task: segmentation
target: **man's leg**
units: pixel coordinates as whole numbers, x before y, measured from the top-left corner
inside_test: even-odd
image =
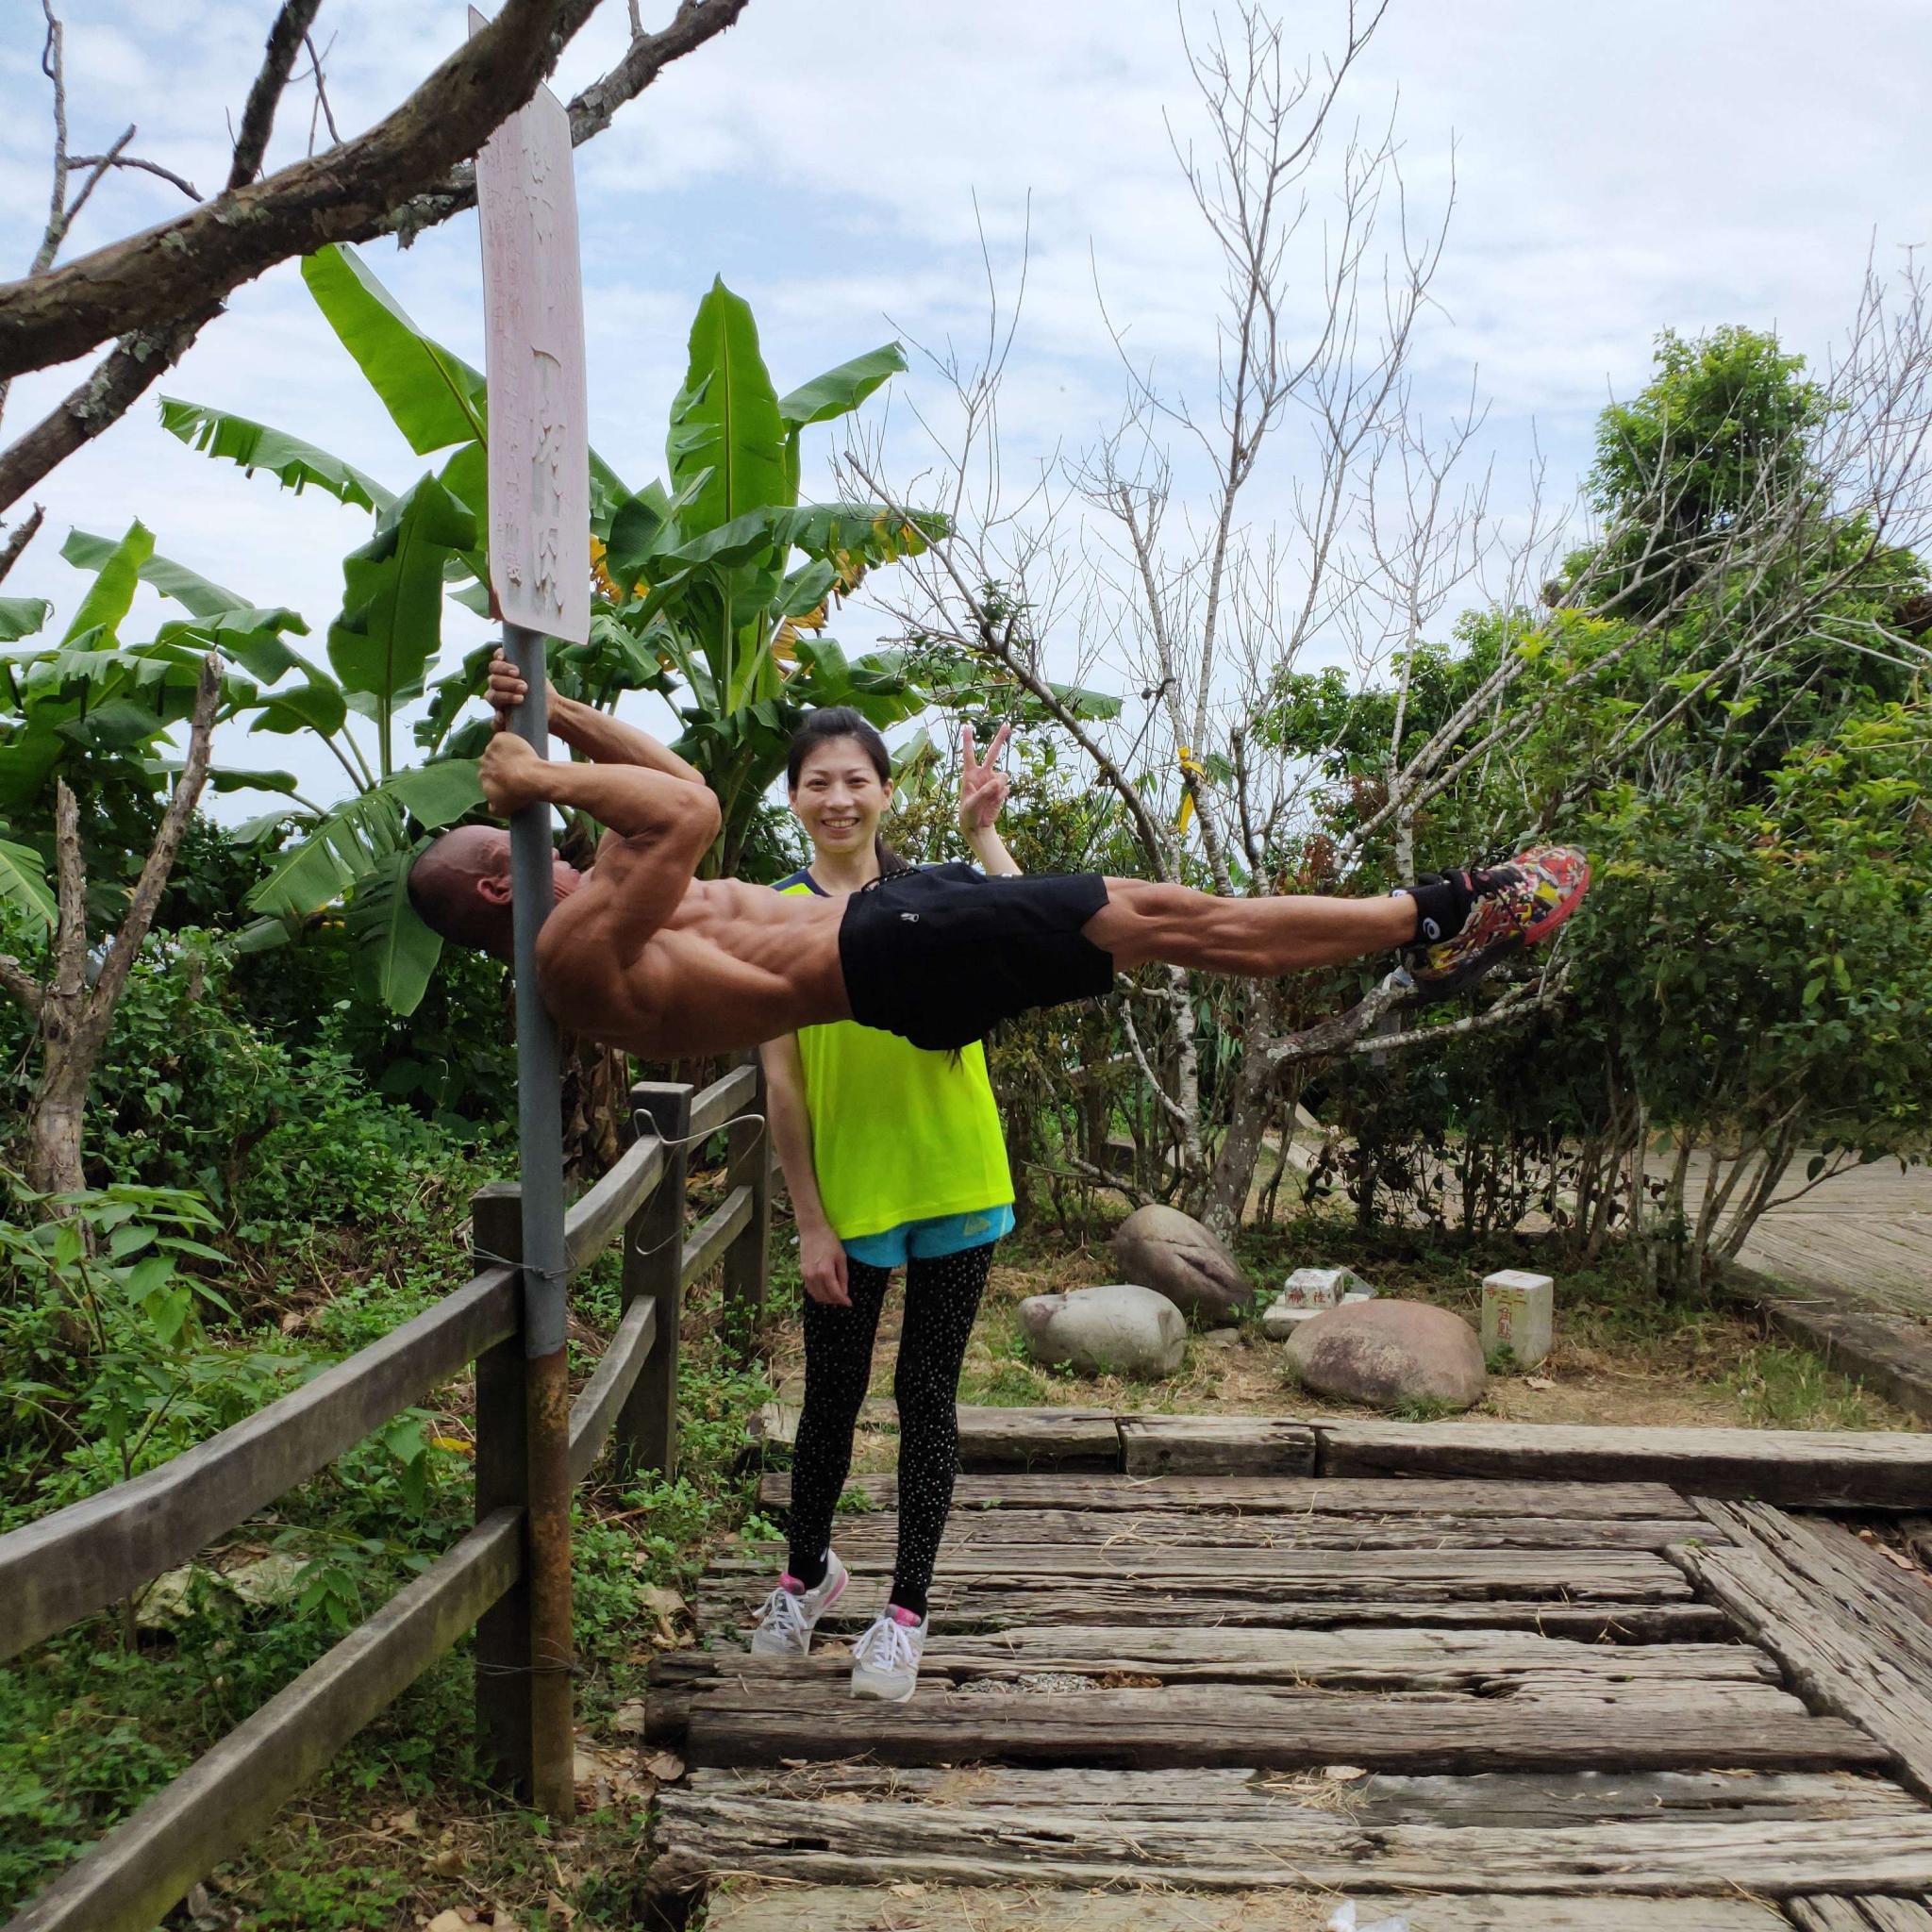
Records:
[[[1200,970],[1251,977],[1271,977],[1414,944],[1418,939],[1418,902],[1407,893],[1350,899],[1309,896],[1220,897],[1172,885],[1109,876],[1108,903],[1082,927],[1083,937],[1110,955],[1121,971],[1156,961]]]

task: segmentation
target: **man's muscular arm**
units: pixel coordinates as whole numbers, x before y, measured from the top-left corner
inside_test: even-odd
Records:
[[[689,783],[703,785],[705,780],[695,769],[650,735],[591,707],[561,696],[550,686],[546,698],[549,727],[556,736],[595,764],[640,766]],[[521,672],[500,651],[489,666],[487,696],[495,713],[495,726],[499,733],[508,728],[511,713],[526,695],[528,687]]]
[[[647,841],[667,849],[666,864],[673,870],[689,848],[689,864],[683,866],[685,884],[719,830],[723,816],[714,794],[681,759],[675,761],[689,779],[638,763],[586,764],[543,760],[521,738],[503,732],[491,740],[480,765],[480,781],[491,810],[507,819],[529,804],[540,802],[583,809],[625,841]]]

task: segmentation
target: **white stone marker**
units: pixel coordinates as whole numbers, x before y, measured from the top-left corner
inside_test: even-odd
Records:
[[[1337,1306],[1349,1292],[1365,1297],[1374,1294],[1372,1287],[1345,1267],[1299,1269],[1289,1274],[1277,1305],[1289,1308],[1318,1309]]]
[[[1554,1277],[1524,1271],[1506,1270],[1490,1274],[1482,1284],[1481,1341],[1485,1358],[1493,1364],[1507,1349],[1517,1368],[1534,1368],[1547,1358],[1553,1339]]]

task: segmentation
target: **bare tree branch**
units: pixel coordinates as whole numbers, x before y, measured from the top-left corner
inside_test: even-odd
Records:
[[[72,1041],[73,1048],[92,1061],[105,1041],[122,989],[150,928],[208,774],[212,727],[220,692],[220,658],[212,652],[203,658],[186,758],[120,926],[109,944]]]
[[[74,167],[110,167],[148,173],[178,188],[190,200],[197,203],[203,199],[199,190],[182,175],[158,162],[110,150],[107,155],[96,157],[76,156],[71,158]],[[123,141],[131,139],[136,129],[130,127]],[[78,202],[69,214],[78,213]]]
[[[41,983],[24,969],[16,957],[0,954],[0,987],[14,996],[28,1013],[38,1018],[42,1009],[43,998]]]
[[[341,138],[327,96],[322,54],[316,49],[312,34],[305,34],[304,41],[311,61],[310,73],[315,89],[315,107],[311,114],[309,152],[313,154],[316,114],[320,115],[327,125],[332,145],[340,145]]]
[[[36,504],[28,516],[18,525],[0,548],[0,581],[4,581],[28,544],[44,523],[44,508]]]
[[[118,333],[163,328],[283,259],[373,229],[404,199],[440,179],[458,159],[475,153],[500,122],[527,100],[598,0],[508,0],[494,20],[449,57],[391,114],[342,147],[226,192],[183,215],[24,281],[0,286],[0,376],[67,360]],[[250,140],[245,118],[238,151]]]

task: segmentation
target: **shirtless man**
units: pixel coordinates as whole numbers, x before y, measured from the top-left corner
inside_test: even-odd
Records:
[[[590,762],[547,762],[504,726],[527,687],[500,656],[490,670],[498,730],[482,761],[481,783],[491,810],[504,817],[538,801],[582,809],[608,828],[589,875],[557,862],[554,909],[541,926],[537,954],[540,992],[561,1026],[651,1061],[751,1047],[801,1027],[844,1018],[899,1033],[923,1049],[960,1048],[1023,1010],[1106,994],[1117,972],[1157,961],[1209,972],[1265,978],[1405,948],[1424,992],[1446,997],[1512,954],[1547,939],[1582,900],[1590,874],[1582,853],[1560,847],[1523,855],[1507,865],[1429,877],[1383,898],[1216,897],[1176,886],[1091,874],[987,879],[966,865],[943,865],[892,877],[844,900],[774,893],[764,886],[693,877],[720,827],[720,806],[695,769],[648,735],[584,705],[550,695],[550,729]],[[412,868],[408,891],[421,916],[444,936],[508,959],[512,948],[508,832],[469,825],[437,840]]]

